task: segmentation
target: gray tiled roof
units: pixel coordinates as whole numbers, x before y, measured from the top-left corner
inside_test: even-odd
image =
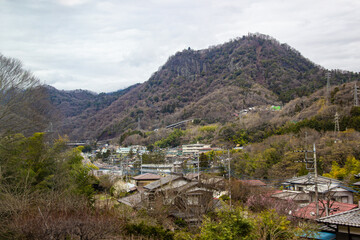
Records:
[[[323,223],[340,225],[356,227],[360,227],[360,209],[358,208],[352,210],[336,214],[330,216],[324,217],[317,219],[317,222]]]
[[[292,184],[302,184],[313,185],[314,183],[314,173],[310,173],[306,175],[285,180],[286,181],[282,183],[283,185]],[[335,179],[329,178],[322,176],[319,175],[318,178],[318,183],[326,184],[331,183],[335,184],[339,184],[342,182],[340,181]]]
[[[137,193],[131,195],[118,199],[118,202],[125,204],[132,207],[136,207],[140,202],[141,204],[142,199],[141,198],[141,193],[137,192]]]
[[[176,175],[170,175],[168,176],[167,176],[144,186],[144,188],[149,189],[147,190],[152,190],[157,188],[170,182],[180,178],[184,178],[182,176]]]

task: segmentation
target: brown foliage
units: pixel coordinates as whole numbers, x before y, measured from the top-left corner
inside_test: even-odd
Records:
[[[110,209],[94,209],[88,205],[87,200],[79,197],[62,196],[57,194],[43,196],[39,194],[33,196],[31,204],[25,205],[15,213],[5,218],[0,233],[0,237],[23,239],[89,239],[100,239],[120,232],[121,228],[121,221],[114,215]]]

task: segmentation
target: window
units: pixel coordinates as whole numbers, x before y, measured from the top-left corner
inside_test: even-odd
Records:
[[[199,203],[199,196],[195,195],[190,195],[189,197],[188,195],[187,201],[188,205],[198,205]]]

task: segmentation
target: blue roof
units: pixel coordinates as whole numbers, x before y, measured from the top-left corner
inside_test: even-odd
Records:
[[[351,192],[357,193],[357,191],[349,187],[344,186],[342,185],[338,185],[340,186],[336,186],[342,188]]]
[[[316,232],[318,233],[309,234],[311,235],[304,234],[300,235],[300,237],[312,239],[325,240],[336,240],[336,235],[335,233],[323,232]]]

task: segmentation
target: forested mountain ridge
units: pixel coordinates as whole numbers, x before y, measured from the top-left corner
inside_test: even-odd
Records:
[[[220,45],[201,50],[187,49],[177,53],[169,58],[167,62],[144,83],[133,86],[117,95],[115,93],[94,95],[87,93],[79,100],[79,104],[73,104],[71,110],[67,109],[66,94],[62,94],[63,100],[59,102],[54,93],[50,94],[54,105],[59,106],[64,118],[57,125],[60,132],[68,134],[72,138],[89,138],[104,139],[116,137],[128,129],[135,129],[140,125],[141,130],[151,130],[162,127],[175,122],[191,118],[200,118],[204,123],[225,122],[233,119],[234,113],[246,108],[261,105],[282,105],[293,99],[311,94],[326,85],[325,69],[304,58],[300,53],[289,46],[281,43],[271,37],[259,34],[251,34]],[[356,79],[357,74],[339,71],[333,71],[331,80],[332,84],[338,84]],[[89,103],[100,103],[100,107],[88,107]],[[84,110],[76,110],[77,106]]]

